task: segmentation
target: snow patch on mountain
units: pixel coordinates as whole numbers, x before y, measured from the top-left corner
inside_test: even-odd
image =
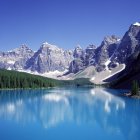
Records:
[[[121,69],[113,73],[112,73],[107,77],[106,77],[103,79],[101,80],[103,81],[115,75],[125,69],[126,65],[124,64],[120,64],[122,65]]]
[[[67,72],[69,71],[67,70],[66,70],[62,72],[61,72],[57,70],[53,71],[52,71],[41,74],[39,75],[44,76],[50,78],[59,79],[59,77],[63,75]]]
[[[58,51],[61,50],[61,51],[63,50],[55,45],[49,44],[48,42],[44,42],[42,45],[42,48],[48,48],[54,51]]]
[[[8,60],[7,63],[10,64],[14,64],[16,62],[12,60]]]
[[[22,72],[23,72],[35,75],[37,75],[49,78],[58,79],[60,78],[58,77],[60,77],[66,73],[67,72],[69,71],[67,70],[61,72],[57,70],[43,73],[40,73],[36,71],[27,70],[21,69],[17,71]]]
[[[7,70],[12,70],[11,67],[8,67]]]
[[[104,84],[105,82],[103,81],[111,77],[125,69],[125,64],[121,64],[111,70],[107,70],[96,73],[97,74],[93,76],[90,80],[92,83],[97,84]]]
[[[138,22],[137,22],[132,25],[139,26],[140,26],[140,23]]]
[[[108,70],[108,66],[110,63],[111,62],[109,58],[105,63],[104,65],[106,66],[106,70]]]
[[[91,80],[92,81],[96,78],[94,77],[92,77]]]

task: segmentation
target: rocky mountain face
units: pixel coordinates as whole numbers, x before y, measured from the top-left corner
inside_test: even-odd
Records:
[[[96,54],[95,58],[96,66],[96,70],[99,72],[105,70],[103,69],[108,69],[108,65],[110,62],[110,60],[111,58],[114,53],[115,52],[120,40],[119,38],[113,35],[111,36],[109,36],[105,37],[101,44],[96,50],[95,54]]]
[[[38,51],[34,52],[25,45],[22,45],[21,47],[8,52],[0,52],[0,68],[29,71],[34,72],[43,73],[55,71],[60,71],[58,72],[64,71],[68,69],[70,71],[67,73],[75,74],[83,70],[90,71],[87,68],[91,66],[94,70],[94,71],[98,73],[104,71],[110,73],[112,69],[116,68],[113,73],[117,73],[118,71],[120,72],[119,66],[122,65],[125,70],[126,74],[129,68],[127,66],[131,67],[130,61],[132,63],[134,60],[130,57],[140,52],[140,23],[136,21],[136,23],[131,25],[129,29],[125,34],[122,39],[119,38],[115,36],[114,35],[105,37],[100,46],[98,48],[94,45],[89,45],[86,49],[82,49],[79,45],[73,50],[75,51],[68,50],[66,51],[54,45],[52,45],[48,43],[47,42],[42,44]]]
[[[64,71],[69,68],[70,63],[73,59],[73,51],[68,50],[66,51],[57,47],[57,46],[46,43],[43,43],[43,44],[37,52],[34,52],[25,45],[23,45],[20,47],[15,49],[8,52],[0,52],[0,68],[2,68],[12,70],[19,70],[35,72],[42,73],[59,70],[57,71]]]
[[[119,88],[124,88],[128,89],[126,88],[130,89],[133,81],[135,80],[138,81],[139,85],[140,83],[140,72],[139,74],[140,70],[140,51],[137,51],[126,60],[127,61],[127,65],[125,70],[123,71],[117,76],[112,84],[112,87]],[[111,79],[107,79],[107,82],[111,82],[109,80]],[[117,78],[117,82],[116,80]]]
[[[22,69],[23,69],[26,63],[26,61],[34,55],[34,52],[29,48],[25,45],[21,45],[20,47],[10,51],[6,52],[0,52],[0,68],[9,69],[17,70]]]
[[[125,34],[122,39],[117,49],[111,59],[112,63],[110,64],[122,63],[126,63],[126,59],[133,54],[139,50],[140,50],[139,43],[140,45],[140,24],[138,23],[134,23],[136,24],[131,25],[129,29]]]
[[[95,56],[96,51],[95,53],[96,49],[96,46],[94,45],[89,45],[85,50],[85,66],[95,65],[95,60],[96,62],[95,58],[96,54]]]
[[[36,53],[29,59],[28,60],[26,63],[25,69],[30,69],[32,71],[36,71],[40,73],[44,73],[46,72],[58,70],[59,71],[63,71],[67,69],[68,69],[70,63],[73,59],[73,52],[71,51],[64,51],[64,50],[57,47],[57,46],[46,43],[44,43]]]
[[[110,82],[115,81],[113,84],[114,87],[123,88],[131,88],[132,81],[135,80],[136,80],[140,81],[140,77],[139,73],[140,69],[140,23],[136,23],[132,25],[131,25],[129,29],[126,33],[122,39],[122,40],[119,46],[114,54],[113,58],[112,56],[112,61],[110,64],[113,63],[113,64],[120,63],[118,64],[124,63],[126,66],[126,68],[118,74],[106,80],[106,82]],[[119,79],[116,81],[114,80]]]
[[[76,73],[81,70],[85,68],[85,63],[84,65],[85,61],[84,63],[85,59],[85,53],[83,49],[78,45],[75,49],[73,55],[74,59],[71,63],[69,69],[69,73]]]
[[[74,60],[71,62],[69,70],[70,72],[75,73],[89,66],[95,66],[97,70],[97,71],[101,71],[106,68],[106,64],[105,64],[110,58],[113,54],[117,47],[119,40],[119,38],[113,35],[112,36],[108,36],[104,38],[104,39],[99,47],[93,46],[95,45],[90,45],[84,50],[78,46],[78,47],[75,48],[74,53]]]
[[[120,64],[124,64],[127,65],[127,61],[126,61],[131,55],[140,50],[140,45],[139,47],[140,41],[140,23],[136,23],[130,26],[129,30],[126,32],[122,39],[119,38],[115,36],[114,35],[105,37],[100,46],[99,47],[95,47],[94,45],[89,46],[84,50],[81,48],[76,48],[75,51],[76,55],[74,55],[74,60],[71,62],[69,70],[70,73],[76,73],[79,71],[84,69],[89,66],[95,66],[97,72],[100,72],[106,70],[111,70],[111,69],[116,67]]]

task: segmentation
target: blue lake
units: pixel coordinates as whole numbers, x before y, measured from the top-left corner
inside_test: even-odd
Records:
[[[140,140],[140,100],[136,99],[132,99],[124,97],[119,96],[123,91],[119,90],[96,88],[51,88],[53,89],[33,90],[6,90],[0,91],[0,140],[104,140]]]

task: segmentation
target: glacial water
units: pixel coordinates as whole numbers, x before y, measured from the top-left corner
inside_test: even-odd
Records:
[[[136,99],[132,99],[119,96],[124,91],[119,90],[96,88],[83,88],[80,87],[76,88],[57,88],[38,90],[6,90],[0,91],[0,140],[140,140],[140,100]]]

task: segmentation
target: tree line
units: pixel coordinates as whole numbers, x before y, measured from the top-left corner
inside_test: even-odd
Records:
[[[30,74],[22,72],[10,71],[2,69],[0,69],[0,88],[38,88],[53,87],[57,85],[58,85],[59,82],[58,81],[53,79],[47,78],[40,76]]]
[[[90,79],[83,78],[72,80],[57,80],[40,76],[36,75],[29,74],[24,72],[11,71],[3,69],[0,69],[0,89],[9,88],[43,88],[59,86],[77,86],[75,87],[82,86],[93,86],[93,84],[88,80]]]

